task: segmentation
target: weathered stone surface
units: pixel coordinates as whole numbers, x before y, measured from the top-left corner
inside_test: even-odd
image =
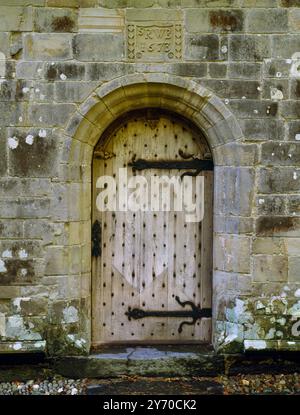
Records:
[[[300,217],[272,216],[264,216],[257,219],[256,224],[256,229],[257,235],[262,236],[277,236],[281,237],[285,236],[292,237],[299,237],[300,233]]]
[[[282,165],[289,166],[293,165],[295,166],[299,166],[300,158],[300,143],[276,143],[270,142],[262,144],[262,163],[266,165]]]
[[[272,10],[266,9],[254,9],[247,12],[246,25],[246,31],[253,33],[275,33],[286,32],[288,23],[288,15],[286,10],[282,9],[276,9]]]
[[[263,76],[265,77],[280,78],[285,78],[289,77],[291,68],[291,63],[293,62],[288,61],[285,59],[267,59],[264,61],[263,70]]]
[[[94,90],[99,86],[99,82],[88,82],[80,81],[78,82],[60,82],[56,83],[55,87],[55,91],[54,95],[57,102],[77,102],[79,103],[84,101],[92,92]]]
[[[124,56],[124,41],[123,36],[120,34],[100,33],[102,34],[79,34],[74,37],[73,42],[73,46],[74,56],[77,60],[82,61],[98,61],[100,57],[101,61],[112,61],[121,60]]]
[[[243,30],[244,20],[244,16],[243,11],[239,10],[213,10],[201,9],[189,9],[186,11],[185,18],[186,27],[188,32],[204,33],[211,32],[239,32]]]
[[[294,120],[296,121],[291,121],[287,123],[287,139],[291,141],[296,141],[296,142],[300,141],[300,121],[298,120]]]
[[[300,216],[300,195],[289,195],[287,199],[287,211],[289,215],[296,216]]]
[[[291,167],[273,167],[271,168],[263,168],[259,169],[258,174],[258,189],[257,189],[259,193],[275,193],[296,192],[299,190],[300,180],[300,169]]]
[[[260,78],[261,70],[261,64],[259,63],[251,63],[245,62],[241,63],[235,62],[231,62],[233,63],[229,63],[228,70],[228,74],[229,78],[251,79],[258,79]]]
[[[281,196],[269,196],[263,195],[265,196],[258,196],[256,200],[256,206],[257,214],[260,215],[284,215],[285,213],[285,198]]]
[[[185,59],[190,60],[214,60],[219,58],[219,39],[217,35],[199,35],[193,34],[195,35],[186,35],[185,46],[184,51]]]
[[[254,141],[275,140],[284,140],[284,126],[283,122],[279,120],[269,119],[256,119],[255,122],[250,119],[243,119],[239,121],[244,134],[245,138],[251,141],[256,140]]]
[[[252,35],[231,35],[229,39],[229,55],[231,60],[236,61],[260,61],[271,56],[271,47],[270,38],[263,35],[259,37]]]
[[[216,169],[216,197],[215,202],[217,211],[223,214],[238,215],[250,216],[251,212],[251,208],[254,191],[253,187],[255,176],[254,170],[250,168],[218,167]],[[230,193],[230,198],[227,197]]]
[[[260,97],[259,82],[255,81],[226,80],[202,80],[202,85],[206,86],[210,89],[217,93],[219,97],[223,98],[234,99],[240,99],[243,97],[250,99],[256,99]]]
[[[275,58],[292,58],[293,54],[300,51],[300,35],[287,35],[283,36],[278,35],[274,35],[273,39],[272,56]]]
[[[211,63],[209,66],[209,74],[211,78],[226,78],[227,70],[227,65],[222,63]]]
[[[234,113],[238,118],[261,118],[265,119],[272,118],[276,117],[278,113],[278,103],[265,100],[247,100],[243,99],[241,100],[229,100],[230,107]]]
[[[38,33],[34,34],[29,34],[25,35],[24,42],[24,53],[27,60],[50,60],[52,59],[63,60],[72,59],[72,53],[71,40],[72,38],[70,34],[61,34],[55,33],[49,34]]]
[[[89,64],[86,64],[86,79],[92,81],[105,81],[124,75],[134,73],[134,68],[132,64],[116,63],[93,63]]]
[[[215,257],[215,265],[216,269],[223,271],[231,272],[248,273],[250,272],[250,238],[242,236],[228,236],[218,235],[216,239],[215,249],[214,253]],[[234,255],[233,252],[238,252],[238,255]]]
[[[36,32],[77,32],[77,27],[78,13],[73,9],[68,9],[65,7],[62,9],[52,8],[36,8],[34,15],[34,28]]]
[[[255,281],[287,281],[288,277],[288,266],[287,257],[279,255],[280,256],[274,255],[254,255],[254,277]]]
[[[12,7],[0,6],[1,31],[12,31],[16,32],[19,31],[31,31],[33,27],[32,11],[32,7],[23,8],[25,7]]]
[[[280,103],[280,113],[282,117],[289,119],[298,119],[300,116],[300,109],[297,101],[286,101]]]
[[[273,101],[279,101],[290,98],[289,97],[289,84],[288,80],[284,79],[266,79],[263,84],[263,91],[262,95],[263,99],[270,99]]]
[[[9,134],[19,145],[15,148],[9,148],[9,171],[12,176],[31,177],[56,177],[58,173],[57,171],[58,163],[58,148],[59,142],[56,136],[52,132],[51,130],[41,129],[22,130],[10,129]]]
[[[29,107],[29,111],[30,117],[32,121],[32,125],[48,127],[53,126],[65,125],[70,117],[70,116],[75,110],[75,104],[64,104],[33,104]]]

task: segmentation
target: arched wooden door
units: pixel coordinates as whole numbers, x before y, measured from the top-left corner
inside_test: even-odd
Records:
[[[167,211],[99,211],[96,206],[97,198],[104,189],[97,188],[97,180],[103,176],[109,176],[117,180],[117,192],[120,191],[119,168],[126,169],[128,180],[136,174],[144,177],[150,184],[151,176],[181,176],[184,171],[176,168],[146,168],[136,171],[130,164],[136,160],[157,161],[191,161],[195,159],[210,159],[210,152],[202,133],[180,117],[156,110],[147,110],[128,114],[126,117],[113,124],[100,140],[95,150],[93,165],[93,240],[92,319],[92,337],[94,346],[106,343],[176,343],[211,342],[211,321],[209,310],[204,311],[204,317],[189,325],[180,323],[185,321],[191,323],[193,317],[180,315],[182,311],[192,310],[190,303],[183,306],[180,302],[190,301],[199,309],[211,309],[212,257],[212,229],[213,171],[203,171],[199,174],[204,176],[204,218],[201,222],[187,223],[185,213],[173,210]],[[135,309],[142,313],[137,320],[130,314]],[[177,197],[171,189],[171,198]]]

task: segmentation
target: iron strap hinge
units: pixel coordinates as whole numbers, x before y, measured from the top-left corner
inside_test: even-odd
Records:
[[[129,307],[127,312],[124,313],[128,318],[128,320],[134,319],[135,320],[144,318],[149,317],[190,317],[194,320],[191,321],[185,321],[180,323],[178,330],[181,334],[183,325],[195,325],[196,321],[202,318],[208,318],[212,317],[212,308],[201,308],[196,306],[193,302],[189,301],[182,302],[177,295],[175,299],[180,306],[184,307],[187,305],[191,306],[191,310],[182,310],[160,311],[146,311],[141,309]]]

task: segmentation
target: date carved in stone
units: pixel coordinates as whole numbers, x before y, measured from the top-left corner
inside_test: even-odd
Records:
[[[165,61],[180,60],[182,57],[182,27],[180,24],[164,23],[158,23],[154,25],[140,23],[138,24],[131,24],[127,26],[127,55],[129,60],[152,60]]]

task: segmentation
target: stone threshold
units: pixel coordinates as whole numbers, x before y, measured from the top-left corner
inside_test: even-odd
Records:
[[[188,346],[144,346],[103,348],[100,352],[83,357],[75,356],[57,358],[54,362],[54,371],[66,377],[79,378],[110,378],[122,376],[180,377],[201,376],[233,375],[235,374],[286,373],[300,372],[300,353],[293,352],[289,353],[264,353],[260,352],[230,355],[218,354],[209,346]]]

